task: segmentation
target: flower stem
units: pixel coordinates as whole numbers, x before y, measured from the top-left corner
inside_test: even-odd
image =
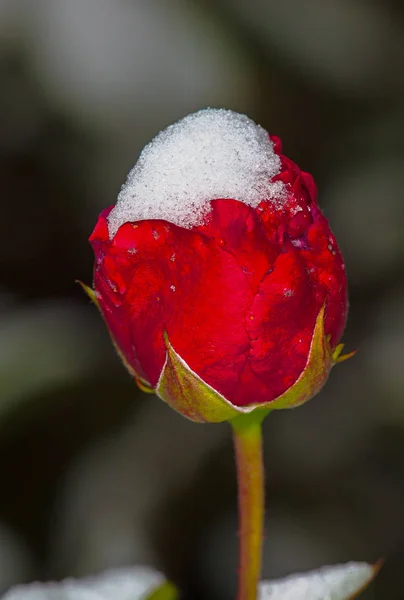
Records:
[[[238,489],[239,521],[239,556],[238,589],[237,600],[256,600],[258,583],[260,578],[263,535],[264,507],[264,472],[262,452],[262,426],[263,414],[258,417],[251,415],[243,415],[231,421],[236,458]]]

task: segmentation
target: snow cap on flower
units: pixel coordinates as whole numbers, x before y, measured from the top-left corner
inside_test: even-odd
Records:
[[[114,236],[121,225],[127,222],[151,219],[162,219],[187,229],[201,224],[210,209],[210,201],[214,199],[235,199],[255,208],[265,197],[281,205],[285,197],[282,181],[271,181],[281,170],[280,156],[275,153],[273,143],[265,130],[246,116],[225,109],[205,109],[185,117],[161,132],[145,147],[120,192],[117,203],[108,218],[110,238]]]

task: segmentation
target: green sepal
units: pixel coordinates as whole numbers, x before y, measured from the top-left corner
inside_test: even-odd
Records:
[[[101,311],[100,306],[98,300],[96,291],[91,288],[79,280],[75,280],[81,287],[85,293],[96,306],[101,313]]]
[[[219,422],[232,420],[242,415],[254,413],[258,418],[261,413],[265,416],[269,411],[285,408],[292,408],[305,402],[317,394],[324,384],[334,363],[338,361],[338,354],[334,361],[333,350],[324,331],[324,306],[317,317],[307,362],[303,371],[294,384],[283,394],[277,398],[268,402],[240,407],[232,405],[227,399],[199,377],[175,351],[165,332],[164,337],[167,352],[166,361],[156,388],[157,395],[177,411],[188,418],[196,422]]]
[[[349,359],[355,355],[357,351],[356,349],[350,352],[345,354],[341,354],[342,351],[344,347],[344,343],[339,343],[334,350],[333,355],[333,363],[336,364],[343,362]]]
[[[189,367],[185,362],[175,351],[169,342],[167,334],[163,334],[167,351],[165,363],[156,388],[156,394],[173,408],[189,419],[196,422],[220,422],[229,420],[237,416],[238,412],[236,408],[219,393],[206,383],[195,373]]]

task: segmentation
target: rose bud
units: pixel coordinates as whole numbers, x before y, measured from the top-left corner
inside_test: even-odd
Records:
[[[152,391],[193,421],[221,422],[252,411],[297,406],[316,394],[325,382],[334,363],[342,360],[340,339],[347,317],[347,280],[342,256],[327,221],[318,206],[314,179],[281,153],[281,142],[245,116],[225,110],[206,109],[189,116],[164,130],[144,149],[120,193],[116,205],[102,212],[90,240],[95,254],[94,291],[88,290],[103,315],[120,356],[143,390]]]

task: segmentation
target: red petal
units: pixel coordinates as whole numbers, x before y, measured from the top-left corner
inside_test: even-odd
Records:
[[[109,214],[114,207],[110,206],[102,211],[99,216],[98,220],[94,229],[88,241],[93,245],[95,241],[96,242],[101,242],[108,241],[109,237],[108,227],[108,223],[107,218]]]
[[[346,322],[348,308],[347,289],[347,278],[343,259],[334,236],[329,228],[328,223],[324,216],[318,213],[314,223],[308,230],[307,242],[307,248],[301,250],[300,253],[307,266],[308,272],[317,297],[326,301],[325,321],[324,325],[326,334],[331,334],[331,345],[335,346],[341,338]]]
[[[309,197],[310,197],[311,201],[313,204],[317,204],[317,187],[313,177],[310,173],[304,172],[302,170],[301,175],[302,180],[305,188]]]
[[[219,199],[211,202],[212,209],[206,224],[198,228],[200,232],[214,240],[220,248],[230,253],[236,260],[240,268],[249,280],[252,290],[255,293],[263,277],[272,267],[279,253],[278,245],[269,241],[262,221],[259,214],[249,206],[241,202],[230,199]]]
[[[277,136],[273,135],[269,135],[270,138],[274,145],[274,153],[280,155],[282,151],[282,143],[281,139]]]
[[[163,331],[167,331],[172,346],[194,371],[217,390],[228,397],[237,384],[239,372],[244,364],[249,345],[244,325],[244,316],[252,298],[252,293],[246,277],[232,255],[218,247],[215,241],[197,232],[180,228],[162,221],[145,221],[134,224],[125,224],[118,231],[102,265],[96,273],[95,282],[96,289],[102,288],[102,280],[112,282],[113,302],[123,303],[118,309],[119,321],[131,331],[117,340],[120,346],[127,344],[129,337],[148,381],[153,385],[157,383],[165,358],[165,348],[162,335]]]
[[[273,272],[267,275],[261,284],[247,316],[247,329],[250,337],[251,349],[248,359],[252,370],[268,387],[267,401],[279,396],[295,382],[306,364],[316,318],[321,306],[313,297],[313,291],[304,264],[299,258],[297,252],[292,248],[277,258]]]

